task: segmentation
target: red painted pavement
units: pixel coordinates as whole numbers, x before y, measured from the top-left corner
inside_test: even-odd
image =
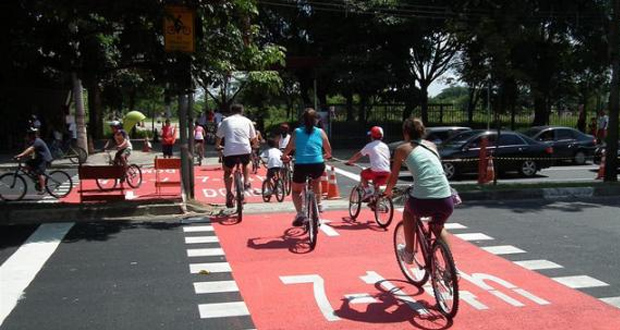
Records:
[[[434,308],[434,298],[406,282],[397,265],[392,248],[392,237],[396,219],[388,232],[375,227],[369,212],[363,212],[359,223],[342,219],[348,215],[345,210],[324,213],[323,218],[333,221],[329,224],[339,236],[328,236],[321,231],[316,249],[308,253],[299,229],[291,229],[290,224],[293,214],[246,215],[242,223],[234,225],[215,224],[215,228],[233,269],[233,273],[258,329],[446,329],[620,329],[620,311],[591,297],[557,283],[546,277],[518,266],[509,261],[486,252],[468,242],[452,237],[454,256],[463,274],[460,283],[462,297],[459,312],[453,322],[446,320]],[[428,314],[415,311],[393,294],[387,281],[423,305]],[[344,295],[364,293],[374,298],[374,302],[357,304],[348,303]],[[322,313],[316,298],[325,292],[324,310],[333,309],[333,313]],[[313,280],[318,290],[313,290]],[[291,282],[306,282],[298,285]],[[319,285],[322,279],[324,288]]]
[[[213,204],[225,204],[225,187],[223,179],[223,171],[220,166],[195,166],[194,170],[195,182],[195,195],[197,200]],[[156,194],[155,180],[156,176],[154,168],[142,168],[143,177],[143,181],[140,187],[134,189],[125,184],[125,190],[127,198],[131,200],[139,200],[164,199],[172,197],[180,196],[180,187],[162,187],[162,195]],[[261,167],[257,174],[250,174],[250,182],[252,185],[252,189],[246,192],[246,202],[251,203],[263,203],[261,192],[262,183],[266,176],[267,169]],[[79,183],[74,183],[74,187],[69,195],[61,200],[61,202],[68,203],[79,203]],[[160,180],[179,181],[179,173],[175,170],[160,170]],[[100,192],[94,180],[84,180],[83,185],[84,189],[103,194],[117,194],[120,192]],[[277,203],[274,195],[271,200],[271,203]],[[284,200],[291,200],[291,196],[287,196]]]

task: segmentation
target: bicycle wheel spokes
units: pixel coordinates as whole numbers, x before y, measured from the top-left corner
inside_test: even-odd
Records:
[[[262,184],[262,189],[261,194],[262,192],[262,198],[264,202],[269,202],[271,198],[273,190],[272,191],[272,186],[270,178],[269,180],[265,179]]]
[[[397,261],[402,272],[409,282],[419,287],[423,285],[427,282],[429,275],[427,269],[422,246],[423,243],[419,240],[419,234],[415,233],[412,237],[413,241],[413,262],[410,264],[406,263],[401,257],[399,250],[406,246],[404,227],[402,220],[396,227],[394,233],[394,247]]]
[[[393,216],[394,209],[393,208],[393,204],[391,199],[384,196],[379,196],[376,200],[375,207],[374,211],[375,219],[378,225],[383,228],[387,228],[390,224],[392,220]]]
[[[0,199],[10,201],[21,200],[25,196],[27,188],[26,182],[23,177],[19,176],[14,173],[7,173],[0,176]]]
[[[362,198],[361,187],[359,186],[355,186],[351,191],[349,201],[349,214],[352,220],[355,220],[359,214],[361,209],[361,202]]]
[[[313,195],[310,195],[308,205],[309,209],[307,223],[308,221],[308,229],[310,250],[313,250],[316,246],[318,237],[319,215],[318,206],[315,199]]]
[[[52,171],[47,175],[45,182],[47,192],[51,195],[57,198],[62,198],[66,196],[71,192],[72,188],[72,180],[70,176],[66,172],[62,171]]]
[[[244,190],[244,186],[241,174],[237,172],[236,171],[235,176],[236,196],[237,222],[242,222],[243,210]]]
[[[117,185],[118,183],[116,179],[97,179],[96,182],[97,185],[100,190],[109,190],[114,189]]]
[[[277,179],[275,182],[274,188],[274,192],[276,196],[276,198],[278,202],[283,202],[284,199],[286,194],[284,183],[281,179]]]
[[[432,284],[438,307],[441,313],[450,318],[454,317],[458,310],[459,295],[457,273],[451,253],[446,244],[441,240],[437,240],[433,246],[432,253]]]
[[[128,185],[133,188],[137,188],[141,185],[142,181],[142,173],[140,167],[134,164],[132,164],[127,167],[126,173],[126,177]]]

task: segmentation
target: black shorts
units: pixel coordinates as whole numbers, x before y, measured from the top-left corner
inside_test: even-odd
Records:
[[[241,154],[243,155],[224,156],[223,159],[224,166],[231,169],[235,167],[236,165],[240,163],[245,166],[245,165],[249,164],[250,160],[250,154]]]
[[[28,167],[29,167],[31,172],[40,175],[44,174],[46,171],[47,166],[47,162],[41,159],[29,159],[25,162]]]
[[[301,184],[306,182],[306,176],[316,180],[321,177],[325,170],[325,163],[307,164],[299,164],[295,163],[293,171],[293,182]]]
[[[172,156],[173,149],[173,145],[166,145],[162,144],[162,151],[164,156]]]
[[[432,224],[437,225],[442,227],[451,215],[454,209],[454,205],[452,196],[446,198],[436,199],[420,199],[409,196],[405,207],[415,218],[426,217],[432,217]]]

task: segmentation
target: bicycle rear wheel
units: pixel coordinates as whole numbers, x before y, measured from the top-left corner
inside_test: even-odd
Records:
[[[126,172],[126,180],[129,186],[133,188],[137,188],[141,185],[142,181],[142,173],[140,167],[134,164],[132,164],[127,167]]]
[[[437,306],[442,314],[449,318],[453,318],[458,313],[459,299],[459,294],[457,273],[451,252],[445,242],[438,238],[433,245],[432,252],[431,280],[435,297],[437,302]]]
[[[68,148],[70,149],[66,155],[70,160],[72,163],[79,164],[85,163],[87,159],[87,153],[83,148],[76,146],[72,146]]]
[[[267,203],[268,202],[269,202],[273,193],[273,188],[271,183],[271,179],[265,179],[262,184],[262,190],[261,192],[263,201]]]
[[[308,205],[307,212],[307,228],[309,240],[309,244],[310,250],[314,250],[316,246],[318,238],[319,216],[319,212],[317,203],[316,198],[312,192],[308,196],[307,207]]]
[[[413,245],[414,249],[413,254],[413,263],[411,264],[406,263],[401,257],[398,251],[401,246],[405,247],[405,239],[404,224],[402,220],[396,227],[394,231],[394,249],[397,261],[398,264],[403,274],[409,282],[419,287],[423,285],[428,281],[429,275],[427,269],[423,251],[422,243],[419,239],[425,239],[414,229],[412,240],[414,240]]]
[[[279,202],[283,202],[284,199],[286,195],[286,190],[283,182],[281,179],[277,179],[273,188],[274,189],[273,192],[275,193],[276,199]]]
[[[70,176],[64,171],[57,170],[49,173],[46,178],[45,183],[45,187],[48,193],[52,196],[56,198],[62,198],[67,196],[71,192],[72,188],[72,180]]]
[[[2,200],[11,201],[21,200],[25,196],[27,189],[26,182],[22,176],[15,173],[7,173],[0,176],[0,197]]]
[[[118,181],[115,179],[98,179],[97,178],[96,183],[99,189],[104,191],[106,190],[110,190],[116,188]]]
[[[390,225],[393,218],[394,209],[393,204],[391,198],[384,196],[378,196],[375,203],[374,212],[375,220],[381,228],[386,228]]]
[[[361,210],[362,198],[362,193],[360,185],[356,185],[351,191],[349,201],[349,214],[352,220],[355,220],[358,216]]]
[[[242,177],[240,173],[239,172],[235,172],[234,180],[235,184],[236,196],[235,195],[236,201],[237,219],[237,223],[241,222],[243,217],[243,209],[244,191],[244,187]]]

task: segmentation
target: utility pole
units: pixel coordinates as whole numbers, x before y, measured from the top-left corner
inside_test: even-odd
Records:
[[[76,106],[75,115],[77,135],[77,145],[84,150],[88,151],[87,135],[85,121],[85,114],[82,83],[77,74],[77,72],[72,72],[73,91],[75,106]]]
[[[617,154],[618,150],[620,101],[620,32],[620,0],[611,0],[612,10],[609,33],[609,51],[611,63],[612,77],[610,88],[609,105],[609,116],[608,133],[606,139],[606,159],[604,181],[609,182],[613,182],[617,181],[617,171],[618,159]]]

